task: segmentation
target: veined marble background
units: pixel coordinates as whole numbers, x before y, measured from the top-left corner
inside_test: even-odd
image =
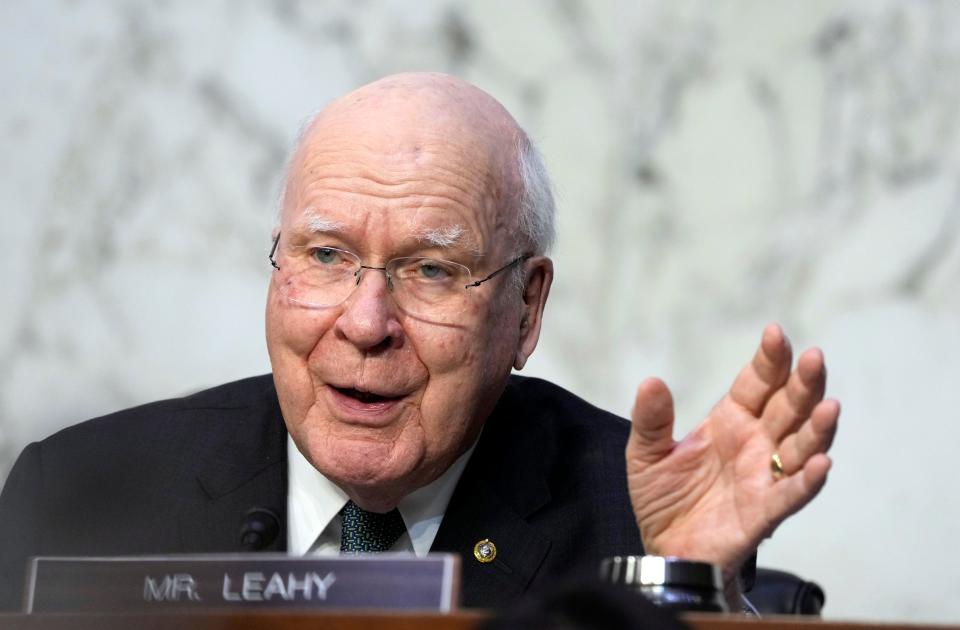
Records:
[[[458,74],[498,96],[541,144],[560,193],[557,274],[541,344],[526,372],[555,380],[603,407],[628,415],[635,385],[646,375],[661,375],[674,388],[682,430],[693,427],[750,357],[765,322],[781,321],[797,348],[820,344],[831,368],[830,393],[845,405],[830,480],[821,496],[762,545],[761,564],[789,569],[825,585],[828,617],[960,621],[956,450],[960,437],[960,290],[960,3],[928,1],[444,1],[133,1],[31,0],[0,8],[0,246],[4,303],[0,313],[0,480],[24,444],[89,416],[269,370],[262,330],[269,238],[284,157],[303,118],[333,97],[390,72],[423,68]]]

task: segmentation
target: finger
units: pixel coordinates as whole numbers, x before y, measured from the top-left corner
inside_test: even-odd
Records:
[[[831,459],[825,454],[819,453],[808,459],[800,471],[773,484],[771,488],[771,497],[768,504],[771,511],[769,515],[774,526],[806,505],[819,493],[826,481],[827,474],[831,466]]]
[[[823,398],[826,384],[826,373],[823,355],[819,348],[811,348],[803,353],[798,360],[797,367],[789,377],[784,387],[780,389],[773,395],[763,411],[763,418],[773,439],[779,441],[786,435],[796,430],[803,421],[807,419],[814,408]]]
[[[789,377],[792,357],[789,341],[778,324],[770,324],[764,329],[760,344],[751,362],[744,367],[735,380],[730,391],[731,398],[756,416],[760,415],[766,403],[775,391],[782,387]]]
[[[664,382],[655,378],[649,378],[642,382],[638,387],[632,414],[632,427],[627,449],[628,458],[636,458],[649,463],[656,462],[670,452],[674,446],[673,434],[674,410],[672,395]]]
[[[840,410],[840,404],[835,400],[824,400],[814,408],[808,421],[804,423],[798,431],[788,436],[780,445],[778,450],[786,474],[790,475],[801,469],[806,461],[816,454],[826,452],[832,444],[837,429]]]

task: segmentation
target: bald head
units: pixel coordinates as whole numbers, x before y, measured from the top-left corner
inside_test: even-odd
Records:
[[[406,73],[389,76],[359,88],[337,99],[327,106],[313,122],[318,125],[356,115],[368,116],[373,120],[383,119],[395,123],[405,124],[425,130],[445,130],[480,137],[501,149],[514,147],[518,134],[523,133],[514,119],[500,103],[487,93],[473,85],[452,76],[436,73]]]
[[[303,177],[318,154],[330,150],[348,150],[352,143],[358,150],[378,152],[383,158],[382,167],[387,171],[399,172],[411,164],[441,170],[450,167],[451,153],[461,156],[465,163],[456,165],[484,185],[483,195],[489,205],[496,210],[498,221],[524,241],[523,246],[543,254],[552,242],[554,209],[551,186],[540,156],[516,121],[500,103],[486,92],[458,78],[438,73],[405,73],[386,77],[355,90],[333,101],[310,121],[300,139],[292,157],[284,193],[284,209],[294,207],[302,193]]]

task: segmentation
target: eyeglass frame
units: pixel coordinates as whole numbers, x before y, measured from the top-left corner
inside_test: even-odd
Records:
[[[480,280],[464,285],[464,290],[477,287],[491,279],[506,270],[533,257],[533,253],[528,253],[520,256],[489,274]],[[392,277],[387,271],[387,267],[377,267],[360,264],[358,268],[354,273],[356,280],[356,286],[358,286],[362,278],[362,270],[366,269],[384,271],[391,291],[393,286]],[[275,253],[278,247],[281,232],[278,231],[267,259],[275,270],[279,271],[280,267],[277,263],[274,258]],[[343,250],[356,256],[359,262],[359,256],[346,250]],[[386,262],[389,264],[394,258]]]

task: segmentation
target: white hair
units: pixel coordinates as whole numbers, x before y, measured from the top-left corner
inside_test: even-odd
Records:
[[[541,153],[525,131],[518,127],[518,138],[516,150],[516,157],[520,180],[519,205],[517,211],[520,235],[530,253],[537,255],[545,255],[550,251],[556,239],[555,219],[556,211],[553,187]],[[517,295],[522,297],[526,284],[526,276],[523,265],[517,265],[511,274],[511,284]]]
[[[516,152],[520,179],[520,201],[518,211],[519,227],[521,234],[527,241],[534,254],[541,255],[548,253],[554,243],[556,237],[555,224],[555,216],[556,212],[553,187],[542,156],[526,132],[520,129]]]
[[[292,147],[287,156],[283,169],[282,177],[279,183],[279,189],[276,201],[275,216],[274,220],[275,224],[274,233],[278,230],[282,222],[283,212],[290,179],[298,152],[313,122],[319,116],[321,109],[312,113],[302,120],[296,134]]]

